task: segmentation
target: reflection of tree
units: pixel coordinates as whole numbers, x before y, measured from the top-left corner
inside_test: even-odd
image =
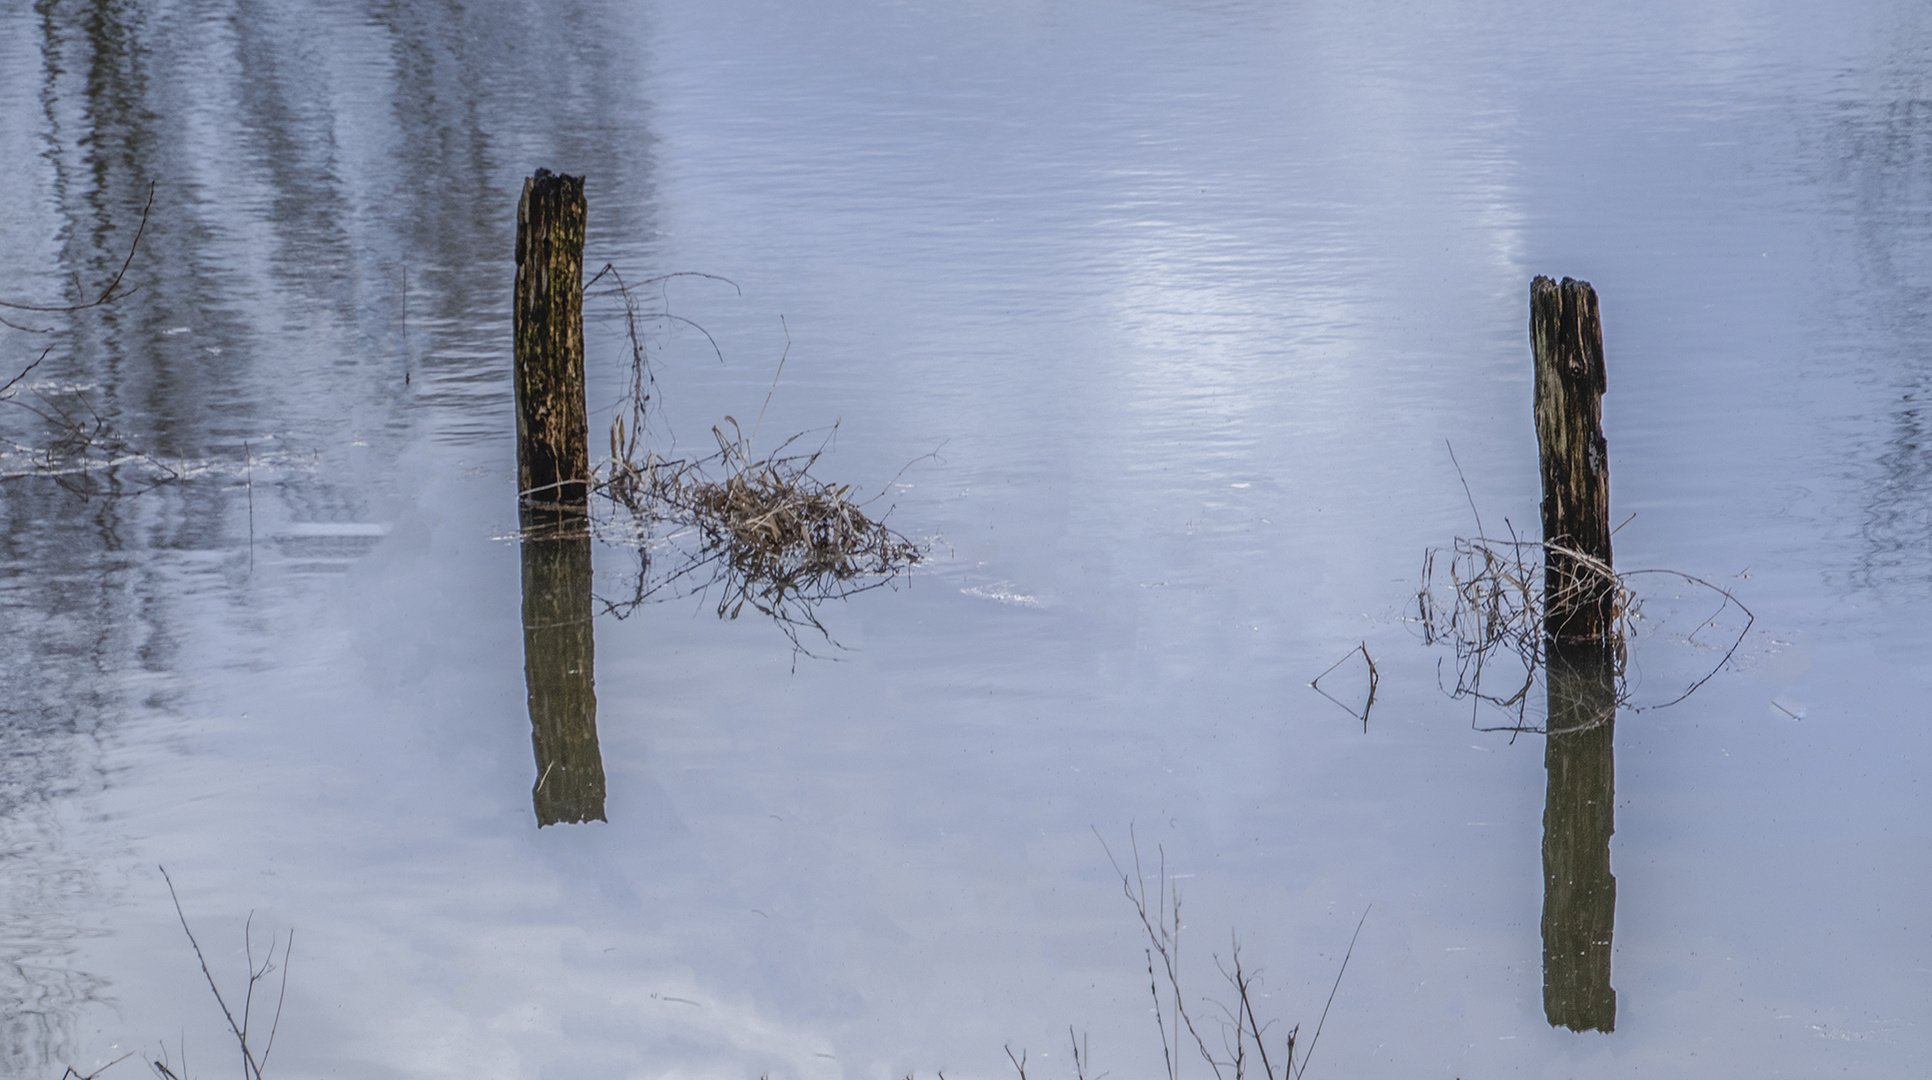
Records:
[[[581,515],[525,510],[522,545],[523,618],[526,678],[537,778],[532,794],[538,826],[605,820],[605,779],[596,730],[591,535]]]
[[[1614,827],[1614,724],[1617,707],[1616,661],[1611,649],[1598,646],[1552,648],[1547,675],[1549,720],[1546,742],[1547,786],[1543,850],[1545,886],[1542,931],[1544,950],[1544,1005],[1549,1024],[1579,1030],[1614,1030],[1617,997],[1610,984],[1616,889],[1610,866],[1609,844]]]
[[[1847,354],[1833,367],[1864,366],[1881,399],[1872,427],[1859,429],[1852,438],[1857,471],[1864,479],[1858,534],[1863,543],[1854,574],[1860,584],[1877,589],[1907,581],[1932,585],[1932,427],[1925,412],[1932,394],[1932,238],[1932,71],[1932,15],[1903,7],[1881,35],[1885,48],[1840,77],[1842,83],[1809,146],[1826,199],[1827,223],[1838,227],[1851,255],[1852,277],[1838,283],[1839,303],[1828,349]]]
[[[128,774],[104,768],[101,749],[128,715],[171,712],[185,695],[184,647],[217,619],[258,626],[276,570],[248,576],[245,474],[262,517],[306,523],[369,523],[386,497],[393,460],[428,415],[443,440],[497,438],[493,410],[509,392],[499,369],[509,316],[497,270],[511,251],[513,184],[533,139],[609,185],[597,225],[615,235],[649,237],[650,108],[632,92],[628,54],[601,5],[568,0],[536,22],[500,0],[453,5],[361,0],[326,11],[216,0],[185,20],[153,0],[77,0],[0,9],[9,62],[0,66],[0,99],[39,105],[0,132],[0,158],[19,166],[13,206],[0,220],[1,299],[70,308],[116,275],[152,187],[154,208],[117,304],[84,313],[0,313],[23,331],[0,325],[0,384],[47,352],[0,417],[0,438],[56,454],[5,461],[31,474],[5,483],[0,513],[0,848],[9,859],[0,894],[9,955],[0,964],[0,1075],[58,1075],[80,1016],[104,985],[73,959],[85,934],[79,917],[112,878],[73,807]],[[94,498],[146,488],[160,474],[150,461],[186,466],[179,480],[130,500]],[[117,474],[102,471],[103,449],[121,462]],[[316,49],[327,27],[354,27]]]

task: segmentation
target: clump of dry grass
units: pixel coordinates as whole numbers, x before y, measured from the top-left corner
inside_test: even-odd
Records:
[[[758,421],[749,435],[729,416],[712,428],[717,451],[698,458],[667,458],[645,445],[645,432],[656,425],[656,385],[637,326],[658,317],[690,322],[644,306],[614,268],[607,267],[591,283],[608,275],[615,283],[610,293],[621,300],[633,367],[625,408],[612,420],[609,459],[598,467],[594,488],[623,513],[621,523],[605,522],[604,536],[622,535],[638,547],[641,562],[632,596],[606,607],[621,616],[645,601],[716,592],[718,615],[736,619],[747,606],[774,619],[799,651],[810,653],[798,633],[803,628],[837,645],[814,611],[819,604],[893,583],[924,558],[925,549],[865,509],[875,499],[854,501],[852,484],[830,484],[812,473],[839,428],[833,423],[817,450],[793,450],[810,432],[794,435],[763,455],[752,449]],[[777,368],[780,375],[789,352],[789,336]]]
[[[694,521],[711,539],[728,544],[748,572],[772,576],[813,575],[840,581],[867,574],[888,574],[921,558],[918,546],[879,521],[874,521],[850,497],[851,485],[830,485],[809,474],[820,454],[745,460],[738,445],[726,445],[723,456],[732,469],[723,479],[700,478],[687,487],[685,504]]]

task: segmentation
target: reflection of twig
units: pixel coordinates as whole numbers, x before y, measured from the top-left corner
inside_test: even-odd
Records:
[[[0,471],[0,481],[36,475],[49,477],[62,487],[86,499],[94,497],[130,497],[179,478],[179,472],[134,446],[116,431],[79,391],[72,391],[73,408],[65,408],[43,393],[32,393],[40,408],[13,397],[3,399],[41,418],[58,434],[43,448],[12,443],[13,449],[25,454],[32,467],[24,471]],[[143,464],[153,472],[147,483],[131,490],[120,488],[115,470],[127,464]],[[105,486],[95,484],[88,478],[96,468],[108,473],[109,479]]]
[[[1368,728],[1369,715],[1375,702],[1379,676],[1376,665],[1363,642],[1349,651],[1309,683],[1310,687],[1342,708],[1352,716],[1362,721],[1365,733]],[[1363,657],[1368,667],[1368,687],[1365,703],[1359,712],[1321,688],[1320,681],[1359,652]]]
[[[254,510],[252,492],[252,460],[248,443],[245,439],[243,442],[246,485],[249,538],[249,564],[252,572],[254,564],[255,533]]]
[[[12,449],[24,455],[31,465],[27,470],[0,470],[0,482],[32,475],[49,476],[60,486],[85,498],[137,495],[179,477],[176,471],[136,448],[116,432],[78,391],[70,391],[79,409],[64,409],[42,393],[33,393],[41,408],[16,399],[10,392],[52,352],[51,347],[0,387],[0,401],[9,401],[46,421],[56,433],[46,447],[33,447],[7,440]],[[121,266],[99,293],[89,300],[76,272],[74,286],[81,299],[74,304],[48,305],[0,300],[0,309],[50,314],[79,312],[113,303],[133,293],[136,288],[121,289],[148,223],[155,196],[155,185],[151,183],[140,221]],[[125,464],[144,464],[153,470],[148,483],[131,490],[122,489],[113,471]],[[1,318],[0,325],[32,333],[51,333],[53,328],[26,327]],[[95,485],[88,477],[96,466],[110,473],[106,485]]]
[[[138,227],[124,262],[111,281],[94,300],[69,305],[43,306],[0,300],[0,308],[41,313],[70,313],[101,306],[119,299],[127,294],[114,295],[133,259],[146,226],[154,199],[155,184],[151,182],[147,200],[144,206]]]
[[[1090,1054],[1084,1033],[1080,1037],[1075,1037],[1073,1027],[1069,1025],[1069,1036],[1072,1047],[1072,1055],[1075,1067],[1075,1080],[1088,1080],[1087,1071],[1091,1066]],[[1103,1080],[1109,1073],[1101,1073],[1090,1080]]]
[[[1449,440],[1445,439],[1445,445],[1462,486],[1479,534],[1485,531],[1482,525],[1479,512],[1465,476],[1454,453],[1453,446]]]
[[[10,390],[43,362],[52,350],[51,346],[38,357],[24,368],[6,383],[0,386],[0,396]]]
[[[781,314],[781,327],[784,331],[786,343],[775,371],[773,380],[755,421],[749,441],[754,441],[782,373],[786,361],[792,344],[788,326]]]

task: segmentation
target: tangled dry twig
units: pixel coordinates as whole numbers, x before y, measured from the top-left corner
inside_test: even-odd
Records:
[[[1454,685],[1443,687],[1455,699],[1488,704],[1513,717],[1513,723],[1478,729],[1544,732],[1544,726],[1531,724],[1529,712],[1552,657],[1544,616],[1549,609],[1607,596],[1612,632],[1604,643],[1615,677],[1617,706],[1639,711],[1677,704],[1703,685],[1730,661],[1755,619],[1750,610],[1727,589],[1680,571],[1647,569],[1620,573],[1604,562],[1572,548],[1512,537],[1458,537],[1450,547],[1426,549],[1414,618],[1426,643],[1451,647],[1457,672]],[[1734,607],[1743,619],[1715,664],[1669,700],[1641,706],[1632,705],[1629,684],[1627,642],[1635,638],[1643,621],[1643,601],[1633,582],[1662,577],[1709,592],[1717,606],[1685,639],[1717,626]]]

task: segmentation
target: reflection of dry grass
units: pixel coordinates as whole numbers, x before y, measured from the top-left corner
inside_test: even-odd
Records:
[[[1676,570],[1643,570],[1619,573],[1606,563],[1570,548],[1512,537],[1506,540],[1480,537],[1456,539],[1448,549],[1427,549],[1416,599],[1417,620],[1426,643],[1451,646],[1457,669],[1451,697],[1489,704],[1514,717],[1514,723],[1498,726],[1503,730],[1543,731],[1527,721],[1534,689],[1548,668],[1550,643],[1545,624],[1546,610],[1603,601],[1610,612],[1608,639],[1600,643],[1611,655],[1619,706],[1629,707],[1626,640],[1637,633],[1643,603],[1632,583],[1642,577],[1665,577],[1709,592],[1717,607],[1688,637],[1714,627],[1734,607],[1744,619],[1716,665],[1673,698],[1651,708],[1675,704],[1700,687],[1729,661],[1755,618],[1727,589]]]
[[[649,600],[716,592],[719,616],[736,619],[747,606],[775,620],[799,651],[808,652],[798,632],[803,629],[834,641],[814,612],[817,605],[892,583],[924,557],[923,549],[852,499],[851,485],[831,484],[812,474],[838,425],[827,430],[825,444],[810,452],[793,450],[803,433],[760,455],[751,450],[758,425],[747,435],[730,416],[711,430],[718,450],[701,458],[666,458],[644,445],[646,431],[656,425],[655,382],[638,329],[641,322],[667,318],[690,325],[689,321],[643,305],[613,267],[591,280],[611,277],[611,294],[621,299],[633,365],[626,403],[611,425],[609,462],[599,466],[596,490],[622,511],[620,522],[604,522],[599,534],[636,543],[642,555],[632,596],[606,605],[620,616]]]

